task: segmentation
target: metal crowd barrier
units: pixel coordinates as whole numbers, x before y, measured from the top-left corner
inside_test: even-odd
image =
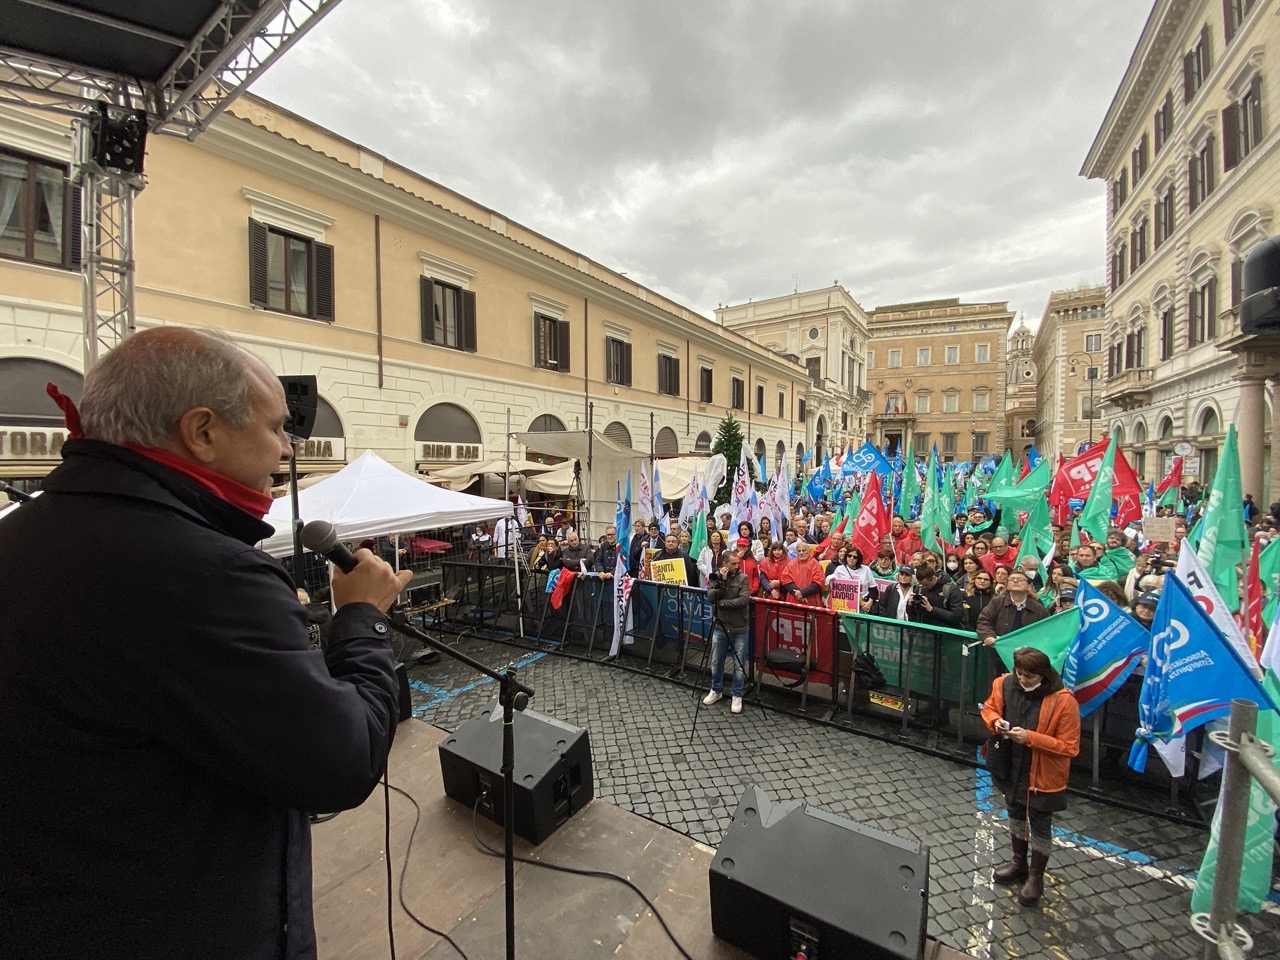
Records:
[[[839,686],[838,615],[825,608],[763,598],[753,598],[751,602],[751,661],[763,680],[765,674],[794,677],[795,683],[782,682],[783,687],[801,686],[801,712],[806,712],[810,681],[830,687],[830,703],[834,709],[838,702]]]
[[[441,562],[443,595],[456,601],[448,610],[446,618],[452,625],[471,630],[485,629],[494,630],[499,616],[507,611],[515,594],[515,565],[505,561],[476,562],[472,561],[446,560]]]
[[[624,627],[624,641],[619,654],[644,657],[648,668],[652,668],[656,656],[663,664],[670,664],[675,672],[683,673],[692,643],[707,644],[712,630],[712,610],[705,589],[683,585],[640,580],[634,580],[623,615],[630,628]]]
[[[1273,801],[1280,804],[1280,773],[1272,766],[1273,746],[1255,738],[1258,710],[1257,703],[1236,698],[1232,704],[1228,730],[1215,732],[1208,735],[1227,752],[1222,784],[1217,863],[1210,914],[1196,913],[1191,918],[1192,927],[1207,941],[1203,953],[1204,960],[1240,960],[1253,945],[1248,933],[1235,922],[1244,854],[1245,836],[1249,818],[1252,780],[1256,779]]]

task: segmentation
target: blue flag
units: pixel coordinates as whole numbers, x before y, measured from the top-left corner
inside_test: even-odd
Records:
[[[801,464],[806,465],[811,462],[812,458],[812,450],[806,449],[803,453],[801,457]]]
[[[842,464],[845,474],[876,472],[886,477],[893,469],[888,460],[868,441],[855,451],[846,454]]]
[[[806,485],[806,492],[810,500],[817,502],[823,500],[824,488],[821,470],[817,470]]]
[[[652,493],[654,513],[658,520],[661,533],[665,536],[670,530],[670,521],[662,497],[659,472],[656,461],[653,465],[652,480]]]
[[[765,469],[764,453],[761,453],[758,458],[759,478],[759,482],[764,483],[768,482],[768,474]]]
[[[615,526],[620,554],[625,557],[629,555],[629,541],[631,537],[630,503],[631,485],[631,477],[629,471],[626,500],[622,497],[620,481],[618,483],[618,490],[615,517]]]
[[[1241,698],[1255,702],[1261,711],[1276,709],[1269,696],[1185,585],[1177,577],[1166,577],[1152,625],[1149,658],[1139,700],[1139,729],[1127,763],[1139,773],[1144,772],[1149,745],[1156,740],[1169,740],[1182,736],[1212,720],[1229,715],[1232,699]]]
[[[853,451],[851,445],[847,445],[845,454],[842,459],[841,466],[841,473],[843,477],[852,477],[859,471],[854,461]]]
[[[1080,620],[1079,631],[1068,650],[1062,673],[1063,684],[1076,696],[1082,718],[1108,700],[1138,666],[1150,643],[1150,635],[1146,629],[1087,580],[1081,579],[1076,594]]]

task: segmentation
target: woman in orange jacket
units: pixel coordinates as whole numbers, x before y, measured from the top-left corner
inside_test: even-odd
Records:
[[[1044,874],[1052,848],[1052,813],[1065,809],[1071,759],[1079,754],[1080,728],[1079,706],[1073,695],[1063,687],[1061,678],[1044,653],[1028,646],[1015,650],[1013,672],[997,677],[981,712],[987,727],[999,741],[999,747],[988,746],[988,761],[994,785],[1005,795],[1012,846],[1012,858],[993,872],[993,882],[1009,885],[1025,881],[1017,897],[1023,906],[1036,906],[1043,892]],[[993,757],[1007,752],[1008,759],[1002,764]]]

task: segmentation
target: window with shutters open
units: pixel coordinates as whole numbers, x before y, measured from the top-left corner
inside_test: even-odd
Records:
[[[570,372],[570,325],[568,321],[560,320],[538,313],[534,313],[535,366],[564,373]]]
[[[743,379],[736,377],[731,377],[731,405],[733,409],[742,410],[745,408],[745,385]]]
[[[1261,75],[1255,73],[1239,98],[1224,108],[1222,116],[1223,150],[1223,162],[1224,172],[1229,171],[1241,163],[1261,141],[1263,136],[1262,123]]]
[[[80,192],[68,182],[66,165],[0,150],[0,256],[55,266],[76,267],[80,265]]]
[[[658,362],[658,393],[665,395],[680,396],[680,363],[679,358],[665,354],[659,354],[657,358]]]
[[[706,367],[701,367],[699,371],[699,398],[698,402],[704,404],[709,404],[714,402],[713,382],[713,369]]]
[[[611,337],[605,337],[605,357],[606,381],[609,383],[632,386],[632,347],[630,343]]]
[[[1189,104],[1203,85],[1209,74],[1211,65],[1209,34],[1208,24],[1202,26],[1196,45],[1183,56],[1184,102]]]
[[[290,233],[254,219],[249,219],[249,253],[250,303],[261,308],[329,322],[334,321],[334,247],[310,238]]]
[[[432,277],[421,277],[420,284],[421,337],[422,342],[469,352],[477,352],[476,320],[476,296],[473,292]]]

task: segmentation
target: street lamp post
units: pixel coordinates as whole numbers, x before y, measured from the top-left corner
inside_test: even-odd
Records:
[[[1086,372],[1085,377],[1089,384],[1089,445],[1093,446],[1094,421],[1096,414],[1096,409],[1094,403],[1094,385],[1096,377],[1092,375],[1095,368],[1094,359],[1091,354],[1084,351],[1077,351],[1066,357],[1070,367],[1069,375],[1075,377],[1078,365],[1086,364]]]

